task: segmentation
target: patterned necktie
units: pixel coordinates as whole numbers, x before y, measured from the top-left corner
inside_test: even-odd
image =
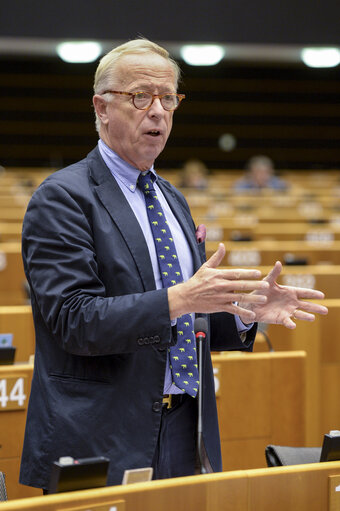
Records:
[[[138,181],[140,187],[144,193],[148,216],[154,240],[162,281],[165,288],[172,286],[183,281],[182,274],[178,258],[174,241],[168,223],[153,186],[153,182],[149,171],[146,175],[140,174]],[[196,347],[192,318],[190,314],[185,314],[177,319],[177,344],[169,349],[170,357],[170,367],[174,384],[179,388],[193,397],[197,394],[199,382]]]

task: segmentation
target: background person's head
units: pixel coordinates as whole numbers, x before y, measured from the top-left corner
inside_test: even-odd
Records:
[[[207,180],[208,170],[204,162],[196,158],[191,158],[186,160],[183,166],[182,173],[181,186],[191,188],[202,189],[206,188],[207,184]]]
[[[268,156],[259,155],[251,158],[247,163],[246,167],[248,171],[248,176],[251,181],[259,188],[263,188],[267,187],[271,179],[274,174],[274,166],[273,162]]]

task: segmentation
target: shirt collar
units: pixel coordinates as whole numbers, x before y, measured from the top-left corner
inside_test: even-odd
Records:
[[[104,143],[102,139],[99,139],[98,144],[99,149],[100,153],[109,169],[112,175],[127,187],[131,192],[135,192],[140,171],[125,161],[120,156]],[[154,165],[153,164],[147,172],[150,171],[155,177],[155,182],[158,178],[158,177],[154,169]]]

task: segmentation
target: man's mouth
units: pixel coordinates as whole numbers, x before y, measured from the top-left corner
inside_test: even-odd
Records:
[[[160,135],[160,131],[156,130],[151,130],[147,132],[148,133],[146,134],[154,137],[156,137]]]

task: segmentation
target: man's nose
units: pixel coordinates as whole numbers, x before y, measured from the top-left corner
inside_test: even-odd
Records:
[[[160,116],[164,115],[164,110],[161,103],[160,98],[154,98],[154,100],[150,108],[149,107],[149,112],[151,115],[155,115]]]

